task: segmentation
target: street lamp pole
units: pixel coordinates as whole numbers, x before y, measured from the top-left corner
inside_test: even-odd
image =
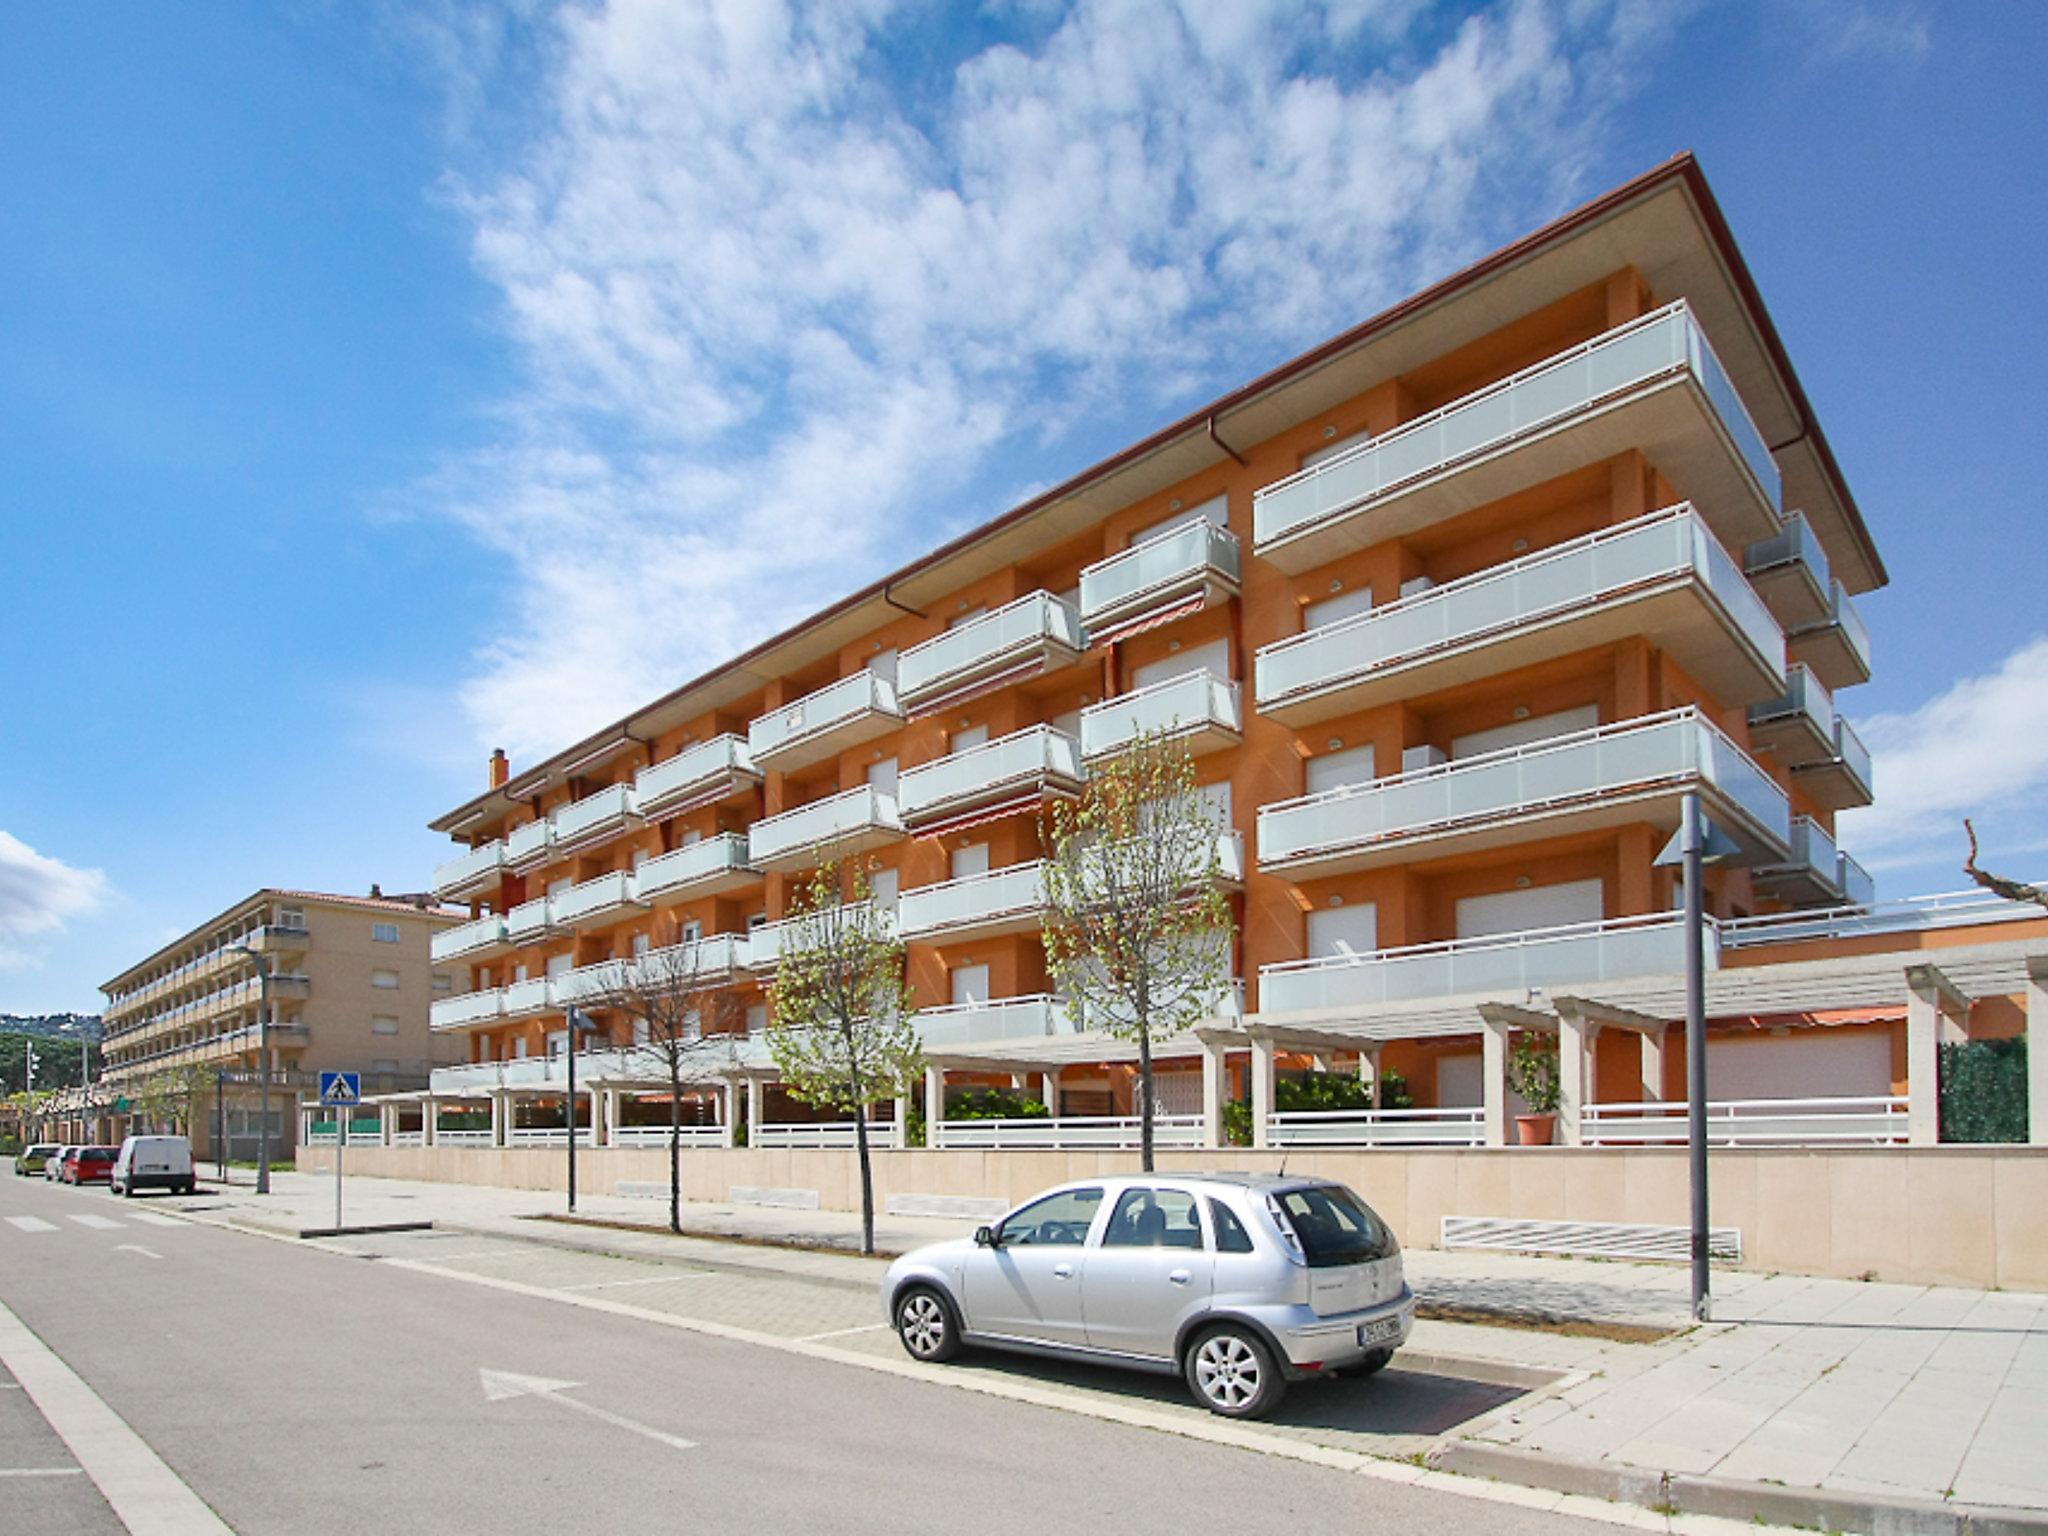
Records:
[[[1701,802],[1697,791],[1684,796],[1681,828],[1682,884],[1686,946],[1685,974],[1692,1315],[1699,1321],[1706,1321],[1710,1306],[1709,1219],[1706,1107],[1707,1103],[1707,1061],[1705,1020],[1703,863],[1705,843]]]
[[[566,1011],[567,1031],[567,1095],[565,1116],[568,1148],[567,1173],[567,1209],[572,1214],[576,1211],[577,1189],[577,1135],[576,1062],[578,1035],[593,1028],[591,1021],[578,1010],[571,1008]]]
[[[270,1056],[270,968],[266,958],[246,945],[227,946],[227,952],[242,954],[256,968],[259,984],[258,1042],[260,1090],[260,1109],[256,1192],[261,1195],[270,1193],[270,1124],[272,1074]]]

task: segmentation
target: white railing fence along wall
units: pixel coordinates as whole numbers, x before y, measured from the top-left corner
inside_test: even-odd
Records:
[[[1484,1143],[1483,1109],[1475,1107],[1385,1110],[1287,1111],[1268,1115],[1268,1143],[1273,1146],[1478,1146]]]
[[[1081,1149],[1128,1149],[1140,1146],[1142,1121],[1136,1116],[1066,1116],[1038,1118],[942,1121],[931,1124],[934,1145],[942,1148]],[[1201,1115],[1157,1115],[1154,1120],[1155,1146],[1198,1149],[1204,1142],[1204,1123]]]
[[[1908,1099],[1904,1096],[1881,1096],[1767,1100],[1709,1101],[1707,1108],[1708,1143],[1720,1146],[1801,1146],[1831,1144],[1904,1144],[1907,1139]],[[1689,1139],[1686,1103],[1680,1101],[1589,1105],[1580,1116],[1584,1144],[1686,1144]]]

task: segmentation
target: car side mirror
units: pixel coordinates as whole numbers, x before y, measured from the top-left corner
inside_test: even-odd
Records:
[[[1000,1247],[992,1227],[984,1225],[977,1228],[974,1234],[974,1242],[981,1247]]]

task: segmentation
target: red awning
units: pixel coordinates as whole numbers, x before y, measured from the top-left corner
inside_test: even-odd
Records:
[[[1035,810],[1045,797],[1039,792],[1034,792],[991,804],[915,829],[914,835],[919,838],[937,838],[1016,815]]]
[[[1126,640],[1142,633],[1201,611],[1207,604],[1207,594],[1203,593],[1126,623],[1105,628],[1091,627],[1090,638],[1093,649]]]

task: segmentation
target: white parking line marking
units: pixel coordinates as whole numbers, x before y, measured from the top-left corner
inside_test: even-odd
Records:
[[[102,1399],[4,1305],[0,1302],[0,1363],[21,1385],[130,1532],[148,1532],[152,1536],[233,1536],[232,1532]]]
[[[162,1255],[144,1246],[132,1244],[122,1244],[116,1246],[115,1251],[124,1251],[133,1252],[155,1260],[161,1260]]]
[[[177,1218],[154,1212],[127,1212],[126,1216],[128,1220],[147,1225],[162,1227],[178,1227],[188,1225]]]
[[[7,1222],[22,1231],[31,1233],[50,1232],[59,1230],[55,1224],[33,1216],[12,1216],[5,1218]]]
[[[584,1291],[667,1283],[673,1281],[709,1278],[709,1272],[700,1271],[696,1272],[682,1272],[661,1276],[579,1284],[561,1287],[561,1289],[572,1291]]]
[[[0,1478],[13,1477],[53,1477],[82,1475],[82,1469],[77,1467],[67,1468],[0,1468]]]
[[[110,1218],[94,1214],[70,1214],[69,1219],[82,1226],[97,1230],[119,1230],[122,1224]]]
[[[807,1343],[889,1329],[892,1325],[885,1322],[828,1331],[800,1337],[796,1342]]]

